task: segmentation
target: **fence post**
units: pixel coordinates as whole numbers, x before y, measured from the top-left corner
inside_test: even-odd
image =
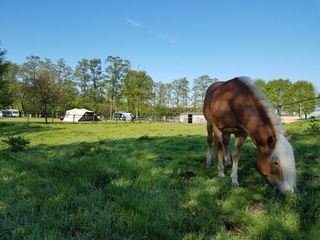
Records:
[[[282,105],[283,104],[278,104],[277,107],[277,112],[279,116],[280,117],[281,117]]]

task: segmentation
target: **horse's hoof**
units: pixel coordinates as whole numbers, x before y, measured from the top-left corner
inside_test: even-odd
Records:
[[[217,175],[221,178],[224,178],[225,176],[225,174],[224,173],[220,173]]]
[[[232,185],[235,187],[239,187],[239,184],[237,180],[232,180]]]

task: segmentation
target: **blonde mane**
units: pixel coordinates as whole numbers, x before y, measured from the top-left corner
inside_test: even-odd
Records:
[[[280,118],[276,115],[274,110],[271,105],[267,99],[252,82],[251,78],[245,77],[240,77],[239,80],[248,86],[248,87],[258,98],[260,103],[264,108],[268,117],[272,124],[275,131],[276,135],[277,142],[275,147],[268,159],[270,164],[277,158],[281,167],[283,174],[284,183],[282,187],[284,191],[289,190],[296,188],[296,180],[295,163],[293,151],[291,146],[285,136],[285,132],[281,125]]]

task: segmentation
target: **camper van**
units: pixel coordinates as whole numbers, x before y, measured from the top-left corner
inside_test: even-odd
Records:
[[[113,116],[114,120],[130,121],[134,121],[134,115],[130,113],[124,112],[115,112]]]
[[[7,110],[2,110],[2,113],[3,117],[19,117],[19,111],[16,109],[5,109]]]

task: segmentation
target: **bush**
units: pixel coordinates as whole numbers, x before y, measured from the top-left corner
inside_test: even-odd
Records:
[[[88,143],[84,142],[79,144],[78,146],[74,148],[71,154],[71,156],[75,157],[79,157],[84,156],[95,154],[105,154],[110,152],[110,149],[105,147],[103,144],[106,143],[102,140],[97,141],[99,142],[93,143]]]
[[[320,132],[320,125],[318,121],[314,119],[312,119],[309,121],[309,125],[307,129],[308,131],[317,133]]]
[[[18,137],[8,137],[8,140],[4,140],[2,141],[10,146],[10,150],[14,152],[21,151],[22,151],[26,148],[27,148],[30,142],[30,141],[20,136],[16,136]]]
[[[144,136],[140,136],[140,137],[136,139],[139,141],[148,140],[152,140],[152,137],[151,137],[147,135],[142,135]]]

